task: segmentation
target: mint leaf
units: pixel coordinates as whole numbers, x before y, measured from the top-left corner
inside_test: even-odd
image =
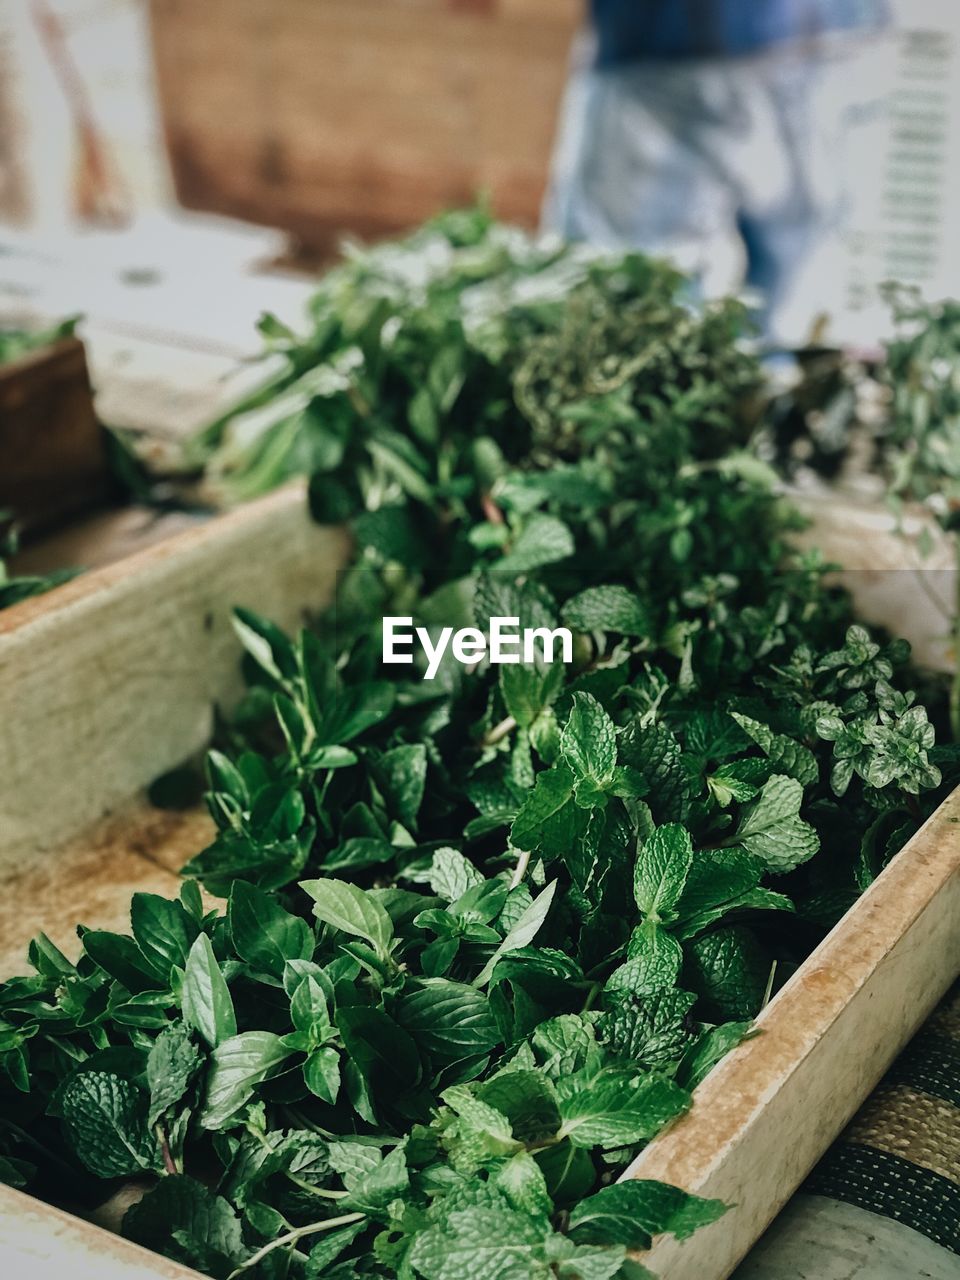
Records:
[[[449,902],[453,902],[460,898],[468,889],[484,883],[484,876],[458,851],[451,848],[442,848],[435,851],[427,877],[427,882],[435,894]]]
[[[649,919],[634,930],[629,943],[627,960],[609,976],[605,987],[606,991],[626,990],[637,993],[649,993],[668,989],[676,983],[680,970],[683,954],[679,943],[655,921]]]
[[[525,572],[566,558],[574,553],[575,547],[573,537],[567,525],[556,517],[545,515],[534,515],[515,540],[511,549],[494,565],[497,571]]]
[[[420,1048],[438,1063],[455,1062],[461,1059],[492,1050],[500,1041],[500,1032],[486,996],[470,985],[441,978],[427,979],[408,984],[396,1008],[397,1020],[412,1036]]]
[[[582,1015],[566,1014],[552,1018],[540,1024],[533,1034],[531,1042],[540,1060],[543,1073],[554,1080],[574,1073],[594,1064],[599,1065],[600,1054],[593,1024]]]
[[[646,611],[639,599],[634,593],[621,586],[608,585],[589,588],[567,601],[562,610],[563,621],[569,626],[582,631],[609,630],[632,636],[643,636],[649,633],[650,621]]]
[[[548,1222],[507,1208],[485,1208],[480,1206],[452,1211],[438,1224],[417,1235],[409,1255],[409,1263],[424,1280],[463,1280],[467,1275],[472,1280],[530,1280],[534,1276],[545,1274],[545,1242],[553,1234]]]
[[[795,779],[805,786],[813,785],[819,780],[819,768],[815,756],[807,747],[784,735],[775,733],[767,726],[742,714],[731,712],[732,717],[737,723],[761,748],[779,772]]]
[[[598,1025],[599,1037],[621,1057],[646,1067],[657,1068],[665,1067],[684,1053],[695,1033],[696,1024],[691,1020],[691,1011],[696,1001],[695,995],[681,990],[636,991],[623,987],[612,987],[608,985],[604,995],[606,1009]]]
[[[704,998],[707,1015],[720,1019],[740,1020],[753,1017],[758,1013],[766,988],[770,967],[770,959],[751,931],[742,926],[726,926],[687,943],[685,976],[689,985]]]
[[[333,879],[302,881],[300,886],[314,901],[314,914],[323,922],[347,934],[365,939],[382,956],[387,955],[393,936],[393,926],[389,916],[382,906],[362,890],[349,883]]]
[[[111,1072],[88,1070],[77,1074],[64,1088],[60,1103],[67,1138],[73,1150],[89,1171],[102,1179],[131,1176],[161,1168],[157,1142],[147,1126],[147,1108],[145,1096],[129,1081]]]
[[[692,843],[689,833],[678,824],[668,824],[657,828],[638,848],[634,874],[634,896],[640,910],[649,920],[667,922],[676,918],[676,906],[682,894],[693,859]]]
[[[622,1243],[632,1250],[650,1249],[653,1236],[668,1232],[680,1239],[686,1238],[699,1227],[715,1221],[725,1213],[726,1207],[720,1200],[708,1200],[688,1194],[679,1188],[650,1180],[629,1179],[604,1188],[576,1205],[570,1214],[569,1227],[572,1238],[581,1243],[607,1244]]]
[[[706,1077],[715,1065],[721,1061],[726,1054],[751,1035],[752,1022],[746,1021],[726,1023],[709,1029],[688,1049],[682,1060],[676,1076],[677,1083],[692,1092]]]
[[[323,1046],[315,1049],[310,1053],[303,1067],[304,1080],[309,1090],[323,1101],[331,1105],[335,1104],[339,1093],[341,1082],[341,1060],[337,1050],[329,1046]]]
[[[558,1081],[557,1088],[562,1125],[561,1134],[577,1146],[606,1149],[627,1146],[649,1139],[665,1124],[689,1106],[689,1095],[667,1078],[611,1065],[591,1077]]]
[[[574,693],[572,708],[560,738],[560,751],[578,783],[588,783],[592,788],[601,791],[612,781],[616,764],[616,731],[613,722],[597,701],[590,694]]]
[[[178,1023],[169,1026],[156,1037],[148,1055],[146,1073],[150,1096],[147,1124],[151,1128],[166,1111],[181,1100],[202,1066],[202,1058],[185,1025]]]
[[[507,711],[516,721],[519,728],[530,728],[555,698],[562,685],[564,676],[563,666],[558,662],[548,663],[502,665],[499,670],[499,683]]]
[[[749,853],[761,859],[771,872],[782,874],[792,870],[812,857],[819,849],[819,839],[815,830],[798,816],[803,799],[803,787],[797,780],[783,775],[774,775],[764,786],[759,796],[745,811],[736,834],[736,842]]]
[[[213,1048],[237,1034],[237,1022],[232,999],[208,937],[201,933],[194,943],[187,958],[182,991],[182,1003],[184,1019]]]
[[[257,971],[282,979],[286,960],[309,960],[313,954],[315,942],[312,930],[307,922],[286,912],[273,896],[242,880],[235,880],[231,888],[228,909],[228,918],[233,944],[238,954]]]
[[[406,1091],[418,1082],[421,1072],[421,1064],[414,1039],[382,1010],[373,1007],[348,1006],[337,1010],[336,1022],[349,1055],[374,1093],[383,1092],[389,1095]]]
[[[253,1095],[256,1087],[276,1074],[290,1055],[290,1050],[284,1046],[280,1037],[268,1031],[250,1030],[235,1036],[218,1045],[213,1052],[204,1105],[200,1119],[202,1126],[212,1130],[224,1128]]]
[[[519,1212],[536,1217],[550,1217],[553,1211],[553,1203],[548,1191],[544,1174],[535,1160],[527,1151],[520,1151],[508,1158],[498,1170],[496,1184],[510,1205]]]
[[[385,1211],[392,1201],[403,1197],[410,1187],[405,1152],[401,1146],[387,1153],[376,1165],[361,1174],[352,1181],[349,1195],[339,1204],[339,1209],[345,1212],[357,1211],[373,1217],[386,1217]]]
[[[546,845],[551,853],[569,850],[571,836],[580,820],[572,801],[574,776],[567,767],[563,765],[538,773],[534,788],[518,812],[510,830],[510,842],[516,849],[533,850]]]
[[[308,973],[304,975],[295,988],[291,998],[290,1013],[294,1028],[313,1046],[324,1042],[330,1035],[332,1029],[326,997],[320,984],[314,976]]]
[[[146,962],[162,983],[169,983],[172,967],[185,967],[188,953],[199,932],[199,926],[178,901],[151,894],[135,893],[131,902],[131,922],[133,936]]]
[[[697,916],[709,908],[739,897],[757,886],[766,868],[759,857],[747,852],[743,847],[736,847],[701,851],[691,864],[677,908],[679,919],[683,921]]]
[[[553,1137],[561,1125],[554,1085],[547,1077],[544,1071],[534,1070],[510,1069],[498,1073],[477,1088],[476,1097],[508,1119],[513,1136],[527,1144],[539,1144]]]
[[[408,830],[414,830],[424,794],[427,772],[427,754],[425,746],[421,743],[397,746],[382,755],[376,765],[376,774],[379,786],[389,810]]]
[[[474,987],[482,987],[489,981],[500,958],[510,953],[526,947],[538,933],[549,911],[558,884],[554,880],[545,888],[522,914],[473,981]]]
[[[305,1280],[318,1280],[337,1259],[353,1242],[366,1226],[365,1222],[357,1222],[323,1234],[311,1248],[305,1266]]]
[[[125,1214],[122,1228],[124,1236],[173,1260],[215,1276],[224,1276],[247,1257],[251,1251],[244,1244],[240,1219],[227,1200],[211,1192],[204,1184],[188,1175],[166,1176]]]

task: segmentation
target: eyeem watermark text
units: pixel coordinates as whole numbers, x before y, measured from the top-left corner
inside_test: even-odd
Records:
[[[519,630],[519,617],[491,617],[487,632],[469,627],[454,631],[452,627],[443,627],[434,640],[425,627],[414,627],[411,616],[385,616],[383,620],[382,660],[384,664],[414,664],[414,646],[417,642],[428,660],[424,679],[433,680],[448,648],[459,663],[470,666],[485,657],[493,664],[534,663],[540,655],[548,663],[558,659],[569,664],[573,658],[573,636],[568,628],[533,627]]]

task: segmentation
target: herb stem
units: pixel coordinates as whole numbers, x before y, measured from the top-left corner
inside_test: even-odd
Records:
[[[289,1171],[285,1171],[285,1175],[289,1181],[301,1189],[318,1197],[331,1200],[338,1200],[346,1197],[349,1193],[345,1190],[336,1190],[316,1187],[307,1180]]]
[[[512,875],[510,883],[510,889],[517,888],[522,882],[528,868],[531,857],[531,850],[526,850],[521,852]]]
[[[283,1110],[294,1122],[296,1126],[310,1131],[329,1141],[339,1140],[339,1135],[316,1124],[295,1107],[287,1106]]]
[[[586,1014],[591,1008],[594,1001],[604,985],[602,981],[597,981],[592,983],[585,999],[581,1012]]]
[[[773,987],[778,966],[778,962],[775,958],[771,964],[765,988],[760,1006],[761,1010],[765,1008],[770,1001],[772,995]]]
[[[517,727],[517,722],[513,716],[508,715],[484,735],[481,743],[485,746],[490,746],[495,744],[505,737]]]
[[[155,1133],[160,1146],[162,1156],[165,1170],[169,1174],[178,1174],[182,1172],[178,1167],[171,1153],[167,1137],[162,1125],[158,1123],[155,1126]]]
[[[296,1228],[268,1243],[243,1262],[228,1275],[227,1280],[235,1280],[245,1271],[255,1266],[274,1250],[284,1246],[296,1243],[305,1236],[347,1225],[361,1220],[366,1216],[362,1213],[356,1212]]]

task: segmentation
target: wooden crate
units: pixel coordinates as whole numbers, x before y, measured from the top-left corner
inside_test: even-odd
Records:
[[[310,526],[301,489],[294,487],[0,614],[0,929],[3,972],[18,970],[27,938],[42,927],[69,951],[75,921],[105,928],[124,928],[130,893],[137,888],[174,895],[178,867],[209,838],[210,824],[202,813],[160,814],[146,806],[140,790],[156,774],[203,746],[209,732],[211,702],[235,695],[238,648],[229,628],[230,605],[248,603],[289,627],[328,598],[350,547],[341,531]],[[960,791],[928,822],[764,1011],[759,1035],[736,1050],[700,1085],[693,1110],[648,1147],[627,1175],[665,1179],[736,1205],[724,1218],[683,1244],[660,1240],[645,1260],[666,1280],[723,1280],[871,1090],[884,1069],[960,970]],[[185,1279],[196,1274],[8,1188],[0,1188],[0,1254],[17,1277],[66,1272],[80,1280]]]
[[[101,501],[111,489],[103,437],[95,414],[83,343],[74,338],[68,338],[0,365],[0,507],[12,510],[20,526],[29,529],[40,527]]]
[[[146,784],[206,746],[212,729],[214,705],[228,706],[240,691],[239,646],[230,622],[235,604],[251,606],[291,629],[331,599],[337,573],[349,553],[349,540],[342,531],[312,524],[302,487],[294,486],[0,612],[0,930],[3,971],[19,961],[28,936],[43,927],[68,942],[75,921],[112,918],[120,927],[138,876],[168,881],[176,893],[174,872],[202,844],[203,816],[159,814],[137,798]]]
[[[582,16],[579,0],[203,0],[151,0],[154,52],[165,133],[178,199],[188,208],[224,213],[288,230],[305,243],[322,248],[346,229],[373,236],[409,227],[442,208],[470,203],[486,190],[499,216],[529,224],[537,221],[573,33]]]

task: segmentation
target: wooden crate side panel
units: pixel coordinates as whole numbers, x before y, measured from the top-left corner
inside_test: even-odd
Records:
[[[177,0],[153,0],[154,47],[168,144],[180,201],[189,207],[210,208],[285,227],[308,239],[324,229],[391,230],[411,225],[442,207],[470,202],[480,189],[489,191],[499,214],[531,223],[537,219],[578,7],[564,1],[548,18],[542,8],[513,5],[487,13],[428,0],[422,3],[286,0],[214,0],[200,7]]]
[[[955,792],[897,857],[793,977],[757,1021],[762,1033],[730,1054],[698,1088],[693,1110],[653,1142],[632,1165],[627,1176],[659,1179],[733,1206],[723,1218],[684,1242],[662,1237],[643,1259],[662,1280],[724,1280],[852,1116],[894,1058],[960,972],[960,792]]]
[[[213,705],[229,703],[240,690],[239,647],[231,625],[232,607],[243,603],[291,629],[331,598],[337,573],[349,551],[344,532],[311,523],[300,486],[241,509],[0,614],[0,873],[23,856],[58,844],[100,817],[162,773],[204,746],[210,737]]]
[[[4,977],[31,972],[27,959],[28,944],[39,932],[45,932],[70,959],[77,959],[81,947],[76,925],[128,934],[132,893],[149,892],[172,898],[179,895],[183,882],[178,872],[185,862],[208,844],[215,833],[212,821],[204,810],[160,811],[139,797],[99,824],[63,844],[24,857],[0,873],[0,973]]]
[[[923,508],[907,508],[898,532],[895,515],[879,500],[874,503],[854,500],[841,492],[824,495],[790,494],[791,499],[812,523],[794,539],[800,548],[821,550],[826,560],[844,566],[839,578],[850,591],[858,616],[868,623],[882,626],[910,641],[916,663],[932,670],[953,671],[958,659],[949,635],[950,621],[956,612],[958,596],[958,569],[951,540]],[[920,553],[921,536],[930,545],[925,555]]]
[[[12,1280],[134,1280],[201,1280],[199,1273],[151,1252],[131,1242],[6,1186],[0,1186],[0,1256],[5,1264],[5,1274]]]
[[[110,488],[104,440],[95,413],[83,344],[72,337],[0,366],[0,507],[11,509],[21,525],[31,529],[95,503],[106,496]]]

